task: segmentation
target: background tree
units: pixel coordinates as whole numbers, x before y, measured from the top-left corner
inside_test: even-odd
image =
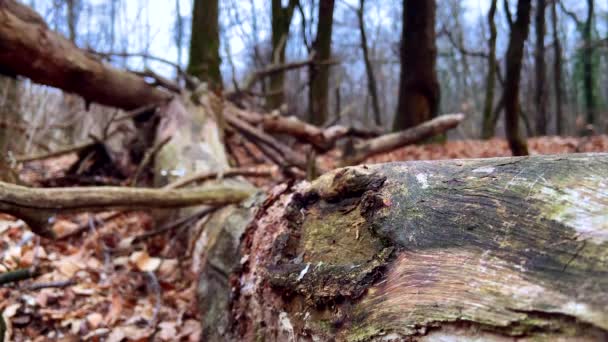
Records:
[[[376,81],[370,55],[364,17],[365,7],[365,0],[359,0],[359,6],[356,10],[361,41],[361,46],[363,58],[364,59],[368,90],[371,101],[375,124],[380,127],[382,124],[378,94]]]
[[[400,52],[401,56],[401,66],[398,104],[393,126],[394,131],[400,130],[414,126],[430,119],[436,115],[439,107],[440,91],[436,71],[436,63],[437,51],[435,40],[435,16],[436,4],[435,0],[423,1],[413,1],[403,0],[403,22]]]
[[[286,7],[283,6],[281,0],[272,0],[271,9],[271,32],[272,54],[272,63],[277,64],[285,64],[285,54],[289,31],[294,11],[298,3],[298,0],[290,0]],[[285,73],[283,71],[272,74],[270,80],[269,94],[267,98],[267,108],[277,108],[284,103],[284,95]]]
[[[488,40],[488,54],[487,59],[488,67],[486,79],[486,88],[483,111],[482,132],[481,137],[484,139],[488,139],[494,136],[495,126],[496,121],[493,117],[493,108],[496,73],[498,66],[496,55],[496,49],[497,31],[495,21],[495,17],[497,6],[497,0],[492,0],[489,11],[488,10],[487,20],[490,33],[490,36]]]
[[[563,123],[564,119],[562,105],[563,90],[562,79],[562,51],[558,28],[557,5],[558,0],[552,0],[551,5],[552,31],[553,43],[553,68],[554,90],[555,113],[556,123],[556,134],[562,134],[564,130],[563,127]]]
[[[192,27],[190,45],[190,58],[188,68],[189,73],[208,83],[213,88],[222,88],[222,78],[220,70],[221,59],[219,53],[220,44],[218,14],[219,14],[218,0],[195,0],[192,13]]]
[[[335,1],[333,0],[319,1],[318,12],[318,17],[316,38],[313,44],[314,57],[315,63],[311,64],[310,71],[310,122],[317,125],[324,125],[328,118],[329,86],[330,66],[327,62],[331,57],[331,47],[333,20]]]
[[[535,58],[535,91],[536,127],[535,125],[536,134],[541,135],[547,135],[547,123],[546,86],[545,44],[546,27],[545,18],[546,0],[537,0],[536,6],[535,25],[536,35]]]
[[[506,57],[506,78],[504,91],[506,135],[512,152],[514,156],[528,155],[527,141],[521,136],[519,128],[519,118],[520,114],[519,95],[524,44],[528,36],[531,11],[531,0],[518,0],[517,7],[517,19],[513,21],[509,10],[507,1],[505,0],[505,12],[508,19],[510,30],[510,37]]]

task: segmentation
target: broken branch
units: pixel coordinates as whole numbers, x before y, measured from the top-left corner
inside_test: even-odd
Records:
[[[364,141],[354,146],[354,152],[348,156],[344,156],[343,165],[352,165],[357,164],[363,161],[367,158],[375,154],[387,152],[409,144],[411,144],[444,132],[449,129],[456,127],[465,118],[464,114],[449,114],[443,115],[414,127],[398,132],[387,134],[370,140]]]

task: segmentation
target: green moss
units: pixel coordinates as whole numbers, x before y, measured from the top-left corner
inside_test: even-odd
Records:
[[[313,263],[320,262],[335,264],[351,264],[369,260],[382,249],[382,244],[378,238],[372,235],[360,213],[360,209],[356,207],[345,213],[335,210],[325,210],[311,209],[303,223],[300,245],[301,250],[305,252],[304,261]]]
[[[368,341],[377,336],[384,334],[384,330],[383,329],[373,325],[372,325],[361,328],[356,328],[351,330],[346,338],[347,342],[361,342]]]

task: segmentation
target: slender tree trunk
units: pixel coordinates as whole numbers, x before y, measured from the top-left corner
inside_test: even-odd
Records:
[[[272,0],[271,8],[272,44],[272,64],[281,64],[285,63],[285,53],[289,32],[290,25],[297,0],[290,0],[287,7],[283,7],[281,0]],[[267,108],[272,109],[280,107],[284,102],[284,92],[285,72],[281,71],[272,75],[270,78],[269,96],[267,98]]]
[[[436,4],[435,0],[421,1],[413,1],[403,0],[403,23],[401,43],[401,65],[398,106],[392,130],[397,131],[412,127],[430,119],[436,115],[439,107],[440,91],[436,71],[436,62],[437,50],[435,42],[435,20]]]
[[[586,110],[586,123],[590,125],[594,124],[596,120],[596,107],[594,89],[593,60],[593,54],[594,50],[592,46],[593,21],[594,13],[594,0],[587,0],[587,15],[583,29],[583,42],[584,46],[582,51],[583,57],[583,73],[584,91]]]
[[[77,14],[77,10],[76,8],[78,0],[66,0],[67,10],[68,37],[70,41],[75,43],[76,39]]]
[[[183,22],[183,18],[181,14],[180,4],[180,0],[175,0],[175,7],[176,15],[174,31],[174,38],[177,50],[177,65],[181,67],[182,63],[183,38],[184,34]],[[176,69],[176,75],[178,72]]]
[[[326,63],[320,63],[331,59],[331,46],[333,22],[333,16],[335,4],[335,0],[325,0],[319,2],[318,22],[317,29],[317,35],[313,45],[314,57],[315,61],[320,62],[311,64],[310,70],[311,74],[310,95],[311,95],[309,117],[311,123],[317,125],[324,125],[328,117],[329,87],[330,65]]]
[[[535,19],[536,38],[535,57],[535,96],[536,118],[536,135],[547,135],[547,123],[548,119],[547,115],[546,92],[546,80],[545,45],[544,40],[546,32],[545,16],[546,0],[537,0],[537,5]]]
[[[193,6],[191,39],[188,72],[203,81],[208,83],[212,89],[222,89],[222,78],[220,70],[221,60],[219,53],[220,44],[219,29],[219,15],[218,0],[195,0]]]
[[[495,86],[497,64],[496,53],[496,47],[497,31],[494,19],[497,5],[497,0],[492,0],[487,19],[490,32],[490,37],[488,41],[488,72],[486,78],[486,90],[484,102],[484,107],[482,129],[482,133],[481,135],[483,139],[489,139],[494,136],[496,120],[493,120],[493,109]]]
[[[374,116],[374,121],[377,126],[382,126],[376,81],[372,64],[370,60],[370,55],[368,45],[364,19],[364,10],[365,0],[360,0],[360,5],[357,11],[357,15],[361,41],[361,45],[365,66],[367,81],[368,91],[370,95],[372,104],[372,108]]]
[[[558,28],[557,5],[557,0],[553,0],[551,6],[552,25],[553,43],[554,56],[553,67],[554,84],[555,100],[556,132],[559,136],[564,133],[563,125],[563,119],[562,98],[564,93],[562,86],[562,51]]]
[[[528,155],[528,150],[526,141],[521,135],[519,128],[519,117],[520,113],[519,100],[519,94],[522,64],[524,45],[528,35],[529,30],[531,6],[531,0],[518,0],[517,9],[517,19],[510,26],[510,38],[506,56],[506,77],[504,93],[505,105],[505,126],[507,138],[512,152],[514,156]]]
[[[25,141],[25,132],[19,131],[13,127],[11,127],[7,124],[14,124],[19,125],[22,121],[22,117],[20,105],[20,93],[19,80],[13,76],[0,75],[0,120],[8,125],[0,125],[0,181],[15,183],[18,181],[18,176],[10,166],[10,156],[22,154]]]

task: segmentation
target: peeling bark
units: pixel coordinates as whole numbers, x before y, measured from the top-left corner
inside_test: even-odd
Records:
[[[220,317],[204,314],[207,340],[344,340],[349,341],[454,338],[497,340],[511,338],[553,340],[557,338],[604,339],[608,336],[608,187],[604,175],[608,173],[608,154],[574,155],[396,163],[340,169],[324,175],[309,186],[302,186],[293,194],[279,197],[250,224],[242,239],[239,256],[230,255],[230,260],[239,260],[228,275],[231,297],[225,300],[206,298],[207,303],[218,301],[231,312]]]

